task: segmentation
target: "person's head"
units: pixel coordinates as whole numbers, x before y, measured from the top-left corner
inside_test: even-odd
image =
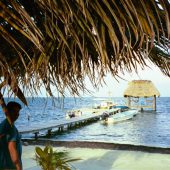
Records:
[[[22,108],[20,104],[16,102],[12,101],[7,104],[7,108],[9,115],[10,118],[12,122],[16,121],[17,120],[19,116],[19,112],[21,109]]]

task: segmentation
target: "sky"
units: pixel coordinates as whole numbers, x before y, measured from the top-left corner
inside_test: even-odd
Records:
[[[90,93],[85,93],[87,94],[80,93],[82,97],[87,97],[91,96],[96,97],[123,97],[123,94],[126,88],[127,88],[128,82],[132,81],[133,80],[151,80],[160,93],[160,96],[163,97],[170,97],[170,77],[165,76],[160,70],[158,67],[153,65],[154,64],[147,61],[146,62],[148,66],[149,64],[149,67],[145,67],[143,71],[138,65],[138,74],[134,72],[130,73],[127,73],[127,72],[123,75],[120,74],[120,76],[124,79],[118,79],[118,82],[113,76],[112,78],[111,74],[106,75],[105,79],[105,83],[107,84],[102,83],[104,84],[97,89],[94,89],[90,82],[86,80],[86,87],[91,91],[91,95]],[[41,93],[38,94],[39,97],[45,97],[47,96],[45,90],[43,89],[41,89]],[[52,92],[54,93],[54,96],[58,97],[58,93],[56,93],[56,89],[54,88],[52,88]],[[69,91],[68,93],[67,91],[65,97],[71,97],[71,95],[69,95]]]
[[[114,79],[110,74],[107,75],[105,79],[106,85],[104,85],[97,90],[93,89],[93,88],[89,82],[87,84],[87,88],[88,88],[93,91],[93,96],[98,97],[123,97],[123,94],[125,90],[127,87],[129,81],[136,80],[151,80],[160,93],[160,96],[163,97],[170,97],[170,78],[166,76],[161,72],[159,68],[155,66],[151,63],[148,63],[150,68],[147,67],[143,70],[139,68],[138,74],[137,74],[134,72],[130,73],[126,73],[123,75],[120,76],[124,79],[126,80],[119,79],[118,78],[119,82]],[[88,94],[83,95],[86,96],[88,96]]]

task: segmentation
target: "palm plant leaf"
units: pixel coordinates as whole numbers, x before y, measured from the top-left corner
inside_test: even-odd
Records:
[[[70,161],[71,162],[81,160],[77,158],[75,159],[71,159],[68,157],[69,153],[65,151],[59,152],[53,150],[52,146],[47,146],[43,149],[42,149],[39,147],[37,147],[35,148],[36,158],[37,163],[45,170],[55,170],[56,168],[58,169],[71,170],[72,165],[71,167]]]

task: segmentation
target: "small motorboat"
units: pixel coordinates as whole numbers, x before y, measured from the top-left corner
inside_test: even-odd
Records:
[[[100,110],[110,109],[114,107],[115,105],[116,104],[111,101],[103,101],[99,104],[94,106],[93,108],[96,109],[102,109]]]
[[[128,120],[133,118],[134,116],[138,114],[138,110],[133,109],[135,110],[130,110],[117,113],[109,117],[105,117],[107,118],[103,120],[105,121],[103,122],[108,123],[116,123],[122,121]]]

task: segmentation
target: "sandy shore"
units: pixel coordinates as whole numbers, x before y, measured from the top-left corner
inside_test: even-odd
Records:
[[[78,170],[169,170],[170,168],[170,154],[152,153],[145,152],[139,151],[116,150],[108,149],[100,149],[94,148],[96,149],[88,148],[77,148],[55,147],[56,150],[66,150],[70,152],[70,157],[75,158],[81,158],[82,160],[72,163]],[[40,170],[40,169],[37,165],[34,159],[34,150],[36,145],[29,145],[27,146],[23,146],[23,162],[24,170]],[[45,146],[40,146],[43,147]]]

